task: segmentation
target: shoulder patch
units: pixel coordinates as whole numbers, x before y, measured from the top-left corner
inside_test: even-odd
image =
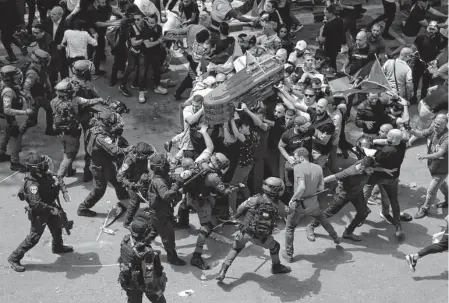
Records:
[[[4,98],[4,106],[7,107],[11,105],[11,98]]]
[[[32,194],[35,195],[38,193],[38,187],[34,185],[32,185],[29,189]]]
[[[112,139],[108,137],[106,137],[105,140],[106,143],[111,144],[112,144]]]

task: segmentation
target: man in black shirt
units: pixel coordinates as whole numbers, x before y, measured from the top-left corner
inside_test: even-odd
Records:
[[[380,128],[383,124],[387,123],[387,116],[385,108],[381,101],[380,101],[377,93],[368,93],[368,99],[363,102],[358,108],[355,123],[356,126],[362,129],[364,136],[373,138],[377,136]]]
[[[178,10],[179,12],[183,21],[181,26],[186,26],[192,24],[199,24],[199,17],[200,13],[199,10],[198,5],[196,1],[188,0],[183,0],[179,2]]]
[[[400,169],[404,159],[406,150],[406,144],[403,139],[403,135],[401,131],[397,129],[391,129],[387,135],[387,139],[376,139],[372,141],[376,145],[384,145],[375,155],[375,160],[381,168],[387,169],[387,171],[373,173],[364,189],[364,195],[366,202],[371,195],[373,189],[376,184],[382,186],[386,193],[390,202],[393,216],[390,215],[384,201],[382,201],[382,215],[385,219],[393,224],[395,228],[395,234],[397,238],[402,238],[404,235],[400,223],[400,207],[398,199],[398,189]]]
[[[367,35],[365,31],[360,31],[356,37],[356,42],[354,46],[350,47],[348,53],[348,57],[342,68],[342,72],[346,73],[351,76],[353,76],[363,67],[375,59],[374,52],[375,54],[375,49],[370,46],[367,42]]]
[[[439,53],[443,50],[447,43],[438,32],[438,25],[436,21],[430,21],[425,34],[417,36],[413,47],[418,53],[420,57],[415,58],[412,70],[412,74],[414,90],[413,100],[416,104],[417,99],[417,92],[419,84],[422,77],[421,100],[427,95],[427,90],[431,80],[431,75],[426,71],[429,63],[436,59]]]
[[[302,147],[306,148],[310,156],[312,153],[312,137],[314,134],[314,130],[310,127],[311,123],[304,117],[300,116],[297,116],[294,121],[294,127],[285,131],[282,135],[278,145],[279,150],[281,154],[286,160],[285,167],[285,181],[286,187],[292,187],[293,185],[292,181],[293,177],[293,166],[295,165],[296,161],[293,155],[294,151],[299,148]]]
[[[426,13],[429,12],[435,16],[443,18],[447,18],[448,16],[431,7],[431,3],[427,1],[418,0],[411,8],[410,13],[405,22],[402,28],[402,32],[405,37],[413,38],[417,36],[420,31],[422,26],[428,26],[428,23],[426,19]]]
[[[278,144],[285,129],[285,118],[286,108],[283,104],[279,103],[275,107],[274,112],[273,121],[264,120],[270,124],[270,128],[268,138],[268,159],[267,163],[270,171],[270,176],[277,177],[279,176],[279,168],[280,152],[278,148]]]
[[[95,50],[94,60],[93,60],[95,68],[95,74],[100,75],[106,72],[100,69],[100,63],[106,58],[105,51],[105,41],[106,29],[110,26],[115,26],[120,24],[120,20],[112,21],[109,20],[111,15],[114,15],[120,18],[125,16],[117,9],[111,7],[109,3],[105,0],[94,0],[93,3],[88,5],[85,9],[80,11],[80,19],[86,22],[89,31],[93,37],[97,39],[98,44]]]
[[[318,38],[319,42],[324,44],[324,50],[326,55],[329,59],[329,63],[331,67],[337,70],[336,61],[337,56],[341,49],[342,45],[346,44],[346,40],[344,26],[343,22],[340,18],[335,15],[336,9],[334,5],[328,5],[324,11],[325,16],[327,21],[323,26],[321,34]]]

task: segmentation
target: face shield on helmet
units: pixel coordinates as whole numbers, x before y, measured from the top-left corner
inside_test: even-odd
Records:
[[[48,172],[52,173],[54,170],[54,166],[52,160],[49,156],[36,153],[34,153],[27,157],[26,162],[26,166],[28,170],[32,173],[44,174]]]
[[[30,57],[33,63],[36,64],[46,67],[47,67],[50,65],[51,59],[51,55],[47,52],[40,49],[36,49],[31,53]]]
[[[93,63],[91,61],[87,60],[79,60],[75,62],[74,62],[71,67],[73,74],[74,74],[78,77],[84,80],[89,81],[91,80],[93,74],[95,74],[95,67]]]
[[[273,197],[281,197],[284,193],[285,189],[285,185],[283,181],[279,178],[273,177],[269,177],[263,181],[262,190],[266,195]]]
[[[225,155],[221,153],[215,153],[210,157],[210,161],[209,165],[212,169],[216,171],[220,171],[223,175],[228,169],[230,164],[229,161]]]

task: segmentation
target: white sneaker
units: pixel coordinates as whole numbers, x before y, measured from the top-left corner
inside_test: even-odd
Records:
[[[168,93],[167,89],[164,88],[160,86],[159,86],[155,88],[154,91],[155,93],[164,95]]]
[[[139,94],[139,103],[144,103],[146,102],[145,93],[144,91],[140,91]]]

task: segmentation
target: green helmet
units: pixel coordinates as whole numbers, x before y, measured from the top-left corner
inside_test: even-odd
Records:
[[[23,80],[23,74],[20,69],[14,66],[10,65],[5,65],[7,66],[3,66],[0,70],[0,77],[2,81],[6,83],[21,84]]]
[[[281,197],[284,193],[285,189],[285,185],[283,181],[279,178],[275,177],[270,177],[266,179],[263,182],[262,190],[266,195],[274,197]]]
[[[41,49],[37,49],[33,50],[30,56],[31,60],[36,63],[44,66],[48,66],[50,64],[51,60],[51,55],[47,52]]]
[[[59,82],[54,88],[55,92],[59,97],[63,97],[70,96],[74,93],[73,88],[70,82],[64,80],[64,81]]]

